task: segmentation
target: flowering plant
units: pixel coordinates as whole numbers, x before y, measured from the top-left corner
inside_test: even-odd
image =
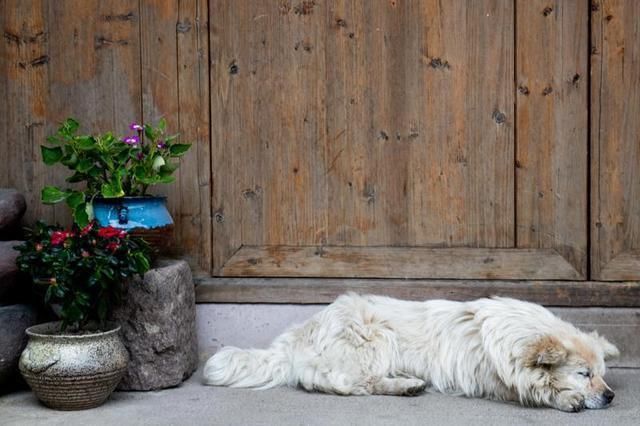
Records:
[[[74,221],[81,226],[86,226],[93,217],[91,203],[96,196],[107,198],[116,198],[126,196],[144,196],[150,185],[169,183],[175,181],[172,175],[179,165],[171,159],[180,157],[188,151],[190,144],[175,143],[177,135],[166,135],[166,122],[162,118],[156,126],[134,123],[130,125],[131,134],[119,139],[109,132],[96,135],[78,135],[79,124],[75,119],[70,118],[63,122],[55,134],[47,138],[48,146],[41,146],[42,158],[46,165],[62,164],[74,173],[65,180],[70,183],[85,182],[86,186],[84,191],[47,186],[42,190],[42,201],[47,204],[53,204],[65,201],[73,211]]]
[[[102,323],[106,320],[114,304],[119,300],[122,287],[131,276],[144,274],[150,268],[149,247],[142,239],[131,237],[124,231],[110,227],[100,228],[93,221],[81,229],[78,225],[66,230],[58,226],[48,226],[40,221],[27,232],[27,241],[15,248],[20,252],[16,262],[20,270],[31,275],[35,282],[45,285],[44,299],[47,304],[60,304],[60,314],[63,329],[70,325],[81,329],[90,320],[98,320]]]

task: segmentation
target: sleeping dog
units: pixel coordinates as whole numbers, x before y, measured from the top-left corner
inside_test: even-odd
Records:
[[[279,385],[299,386],[307,390],[346,395],[418,395],[427,388],[446,393],[517,402],[530,406],[547,406],[570,412],[607,407],[615,395],[603,379],[606,360],[619,354],[617,348],[595,332],[586,334],[539,305],[507,298],[494,298],[463,302],[440,300],[412,302],[385,297],[351,294],[342,296],[303,324],[292,328],[277,338],[267,350],[225,347],[208,360],[204,369],[204,382],[211,385],[267,389]]]

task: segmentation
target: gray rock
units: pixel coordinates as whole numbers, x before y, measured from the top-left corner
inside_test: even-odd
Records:
[[[13,189],[0,188],[0,235],[12,232],[14,227],[18,225],[20,220],[26,209],[26,204],[24,196],[20,193]]]
[[[27,305],[12,305],[0,307],[0,393],[4,393],[9,388],[13,386],[15,380],[18,376],[18,361],[21,353],[27,342],[27,337],[25,333],[25,329],[35,324],[37,319],[35,310],[31,307]]]
[[[135,280],[128,285],[122,300],[122,305],[115,309],[112,318],[122,326],[121,334],[130,356],[129,368],[117,389],[123,390],[153,390],[176,386],[191,375],[197,367],[197,343],[195,319],[195,291],[190,268],[185,261],[165,260],[146,273],[143,280],[139,279]]]
[[[0,305],[12,303],[18,298],[18,294],[23,293],[20,288],[18,280],[18,269],[15,262],[19,253],[13,249],[13,247],[20,244],[20,241],[0,241]]]

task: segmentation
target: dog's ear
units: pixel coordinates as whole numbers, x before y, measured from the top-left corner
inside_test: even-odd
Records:
[[[613,359],[619,357],[620,353],[617,347],[611,343],[605,338],[599,335],[597,331],[594,331],[589,334],[603,350],[604,358],[605,361]]]
[[[567,350],[557,337],[551,336],[542,336],[535,340],[528,349],[525,357],[527,364],[532,367],[547,366],[557,365],[565,360],[567,356]]]

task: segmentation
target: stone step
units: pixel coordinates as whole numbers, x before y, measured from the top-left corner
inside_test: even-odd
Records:
[[[197,304],[197,317],[198,339],[201,361],[205,360],[222,346],[255,347],[264,348],[277,336],[292,324],[301,323],[327,305],[254,304],[210,304]],[[558,316],[585,331],[596,330],[617,346],[621,352],[620,358],[611,362],[610,366],[621,367],[640,368],[640,308],[593,308],[549,308]]]
[[[20,297],[24,292],[18,281],[18,269],[15,262],[18,255],[18,252],[12,248],[22,242],[20,241],[0,241],[0,305],[16,303]]]
[[[0,188],[0,239],[4,239],[8,236],[15,235],[21,218],[26,210],[26,203],[23,195],[14,189],[4,188]]]

